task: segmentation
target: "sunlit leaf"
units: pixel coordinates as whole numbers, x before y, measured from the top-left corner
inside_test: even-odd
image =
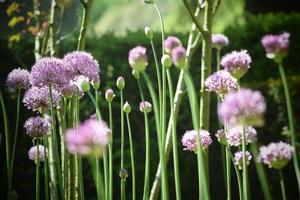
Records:
[[[19,4],[15,2],[13,3],[7,8],[6,12],[8,16],[10,16],[15,12],[19,12],[20,10],[19,11],[20,5],[21,4]]]
[[[13,27],[17,24],[23,21],[24,21],[24,17],[20,16],[15,16],[17,17],[12,17],[8,23],[9,28],[10,27]]]
[[[34,13],[30,11],[26,13],[28,14],[27,15],[32,18],[35,17]]]
[[[15,42],[19,42],[21,39],[21,33],[17,33],[17,34],[12,35],[9,37],[9,41],[10,43]]]

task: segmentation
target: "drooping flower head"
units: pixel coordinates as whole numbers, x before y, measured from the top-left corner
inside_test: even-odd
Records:
[[[261,162],[267,165],[271,168],[280,169],[286,166],[289,161],[292,157],[292,155],[294,151],[294,147],[287,143],[281,141],[277,143],[271,143],[267,146],[264,146],[260,147],[260,151],[258,159]]]
[[[248,70],[250,67],[250,63],[252,62],[251,58],[248,53],[247,50],[243,50],[239,51],[233,51],[230,53],[222,57],[221,62],[222,67],[227,71],[234,77],[238,79],[245,75],[245,74]]]
[[[172,54],[172,52],[174,48],[182,46],[182,43],[181,42],[177,37],[173,36],[168,36],[165,40],[164,42],[165,50],[168,54]]]
[[[237,91],[238,88],[238,84],[236,79],[232,77],[229,73],[223,70],[219,71],[218,71],[209,76],[205,81],[205,85],[207,89],[207,91],[214,92],[218,93],[218,94],[222,97],[228,93],[229,93]]]
[[[13,70],[8,74],[6,82],[6,84],[9,88],[14,90],[21,89],[26,89],[30,87],[30,83],[29,78],[30,80],[30,75],[29,71],[28,71],[24,69],[18,68]]]
[[[212,34],[212,44],[213,48],[216,48],[217,50],[221,50],[222,47],[227,46],[228,46],[229,42],[228,36],[227,38],[224,34]]]
[[[35,162],[36,164],[37,160],[39,154],[39,161],[44,161],[47,155],[47,149],[42,145],[37,145],[39,146],[35,146],[31,147],[28,153],[29,159]]]
[[[180,46],[175,48],[172,50],[172,60],[175,66],[181,69],[183,69],[185,66],[186,55],[186,51],[184,47]]]
[[[243,155],[244,155],[242,151],[238,151],[240,152],[236,152],[234,155],[234,160],[235,166],[236,164],[241,171],[243,168]],[[244,152],[246,153],[246,164],[249,165],[252,158],[252,156],[250,152],[248,151]]]
[[[263,125],[264,121],[263,116],[266,110],[266,105],[263,95],[258,91],[253,91],[249,89],[242,89],[236,92],[227,94],[224,98],[224,101],[219,105],[218,112],[219,117],[222,122],[228,124],[232,126],[239,125],[254,126],[259,126]]]
[[[69,53],[64,56],[63,60],[67,67],[68,72],[71,79],[73,79],[78,76],[85,76],[93,84],[94,88],[98,89],[100,82],[100,70],[98,62],[90,53],[82,51],[74,51],[70,53]]]
[[[226,138],[227,142],[230,146],[237,146],[235,147],[242,145],[242,138],[243,130],[243,126],[239,125],[229,129],[226,134]],[[254,128],[250,127],[245,127],[245,136],[246,144],[249,144],[255,142],[257,139],[257,132]]]
[[[50,120],[51,119],[47,118],[46,119],[39,116],[35,117],[32,117],[27,120],[24,125],[24,127],[26,130],[26,134],[28,135],[32,138],[38,138],[43,137],[49,133],[51,125]]]
[[[194,130],[189,130],[191,131],[186,131],[181,140],[182,143],[184,147],[184,151],[185,150],[197,152],[197,134],[199,134],[200,140],[201,145],[203,149],[207,148],[212,142],[212,140],[210,134],[207,130],[198,130],[200,131]]]
[[[148,113],[152,111],[152,104],[150,102],[146,101],[142,101],[139,106],[139,110],[142,112],[144,112]]]
[[[31,72],[31,76],[30,81],[33,86],[40,87],[48,86],[50,85],[56,88],[61,88],[59,87],[63,86],[68,83],[68,82],[65,76],[66,76],[66,68],[63,61],[60,59],[52,57],[46,57],[38,60],[33,66]]]
[[[109,139],[111,132],[107,125],[104,121],[100,121],[91,119],[87,119],[84,123],[80,124],[78,128],[71,129],[67,130],[66,134],[66,138],[67,150],[72,154],[78,154],[82,156],[101,156],[109,142]]]
[[[50,109],[51,105],[50,95],[49,88],[47,87],[43,87],[39,88],[37,87],[33,87],[26,91],[26,92],[23,99],[23,104],[24,102],[25,107],[34,111],[40,111]],[[53,106],[57,106],[59,104],[60,98],[60,94],[54,89],[52,89],[52,92]]]
[[[137,46],[135,47],[129,51],[128,58],[129,63],[132,69],[137,71],[139,72],[143,72],[148,64],[148,60],[146,52],[146,48],[142,46]]]
[[[275,61],[281,62],[282,59],[287,56],[289,47],[289,39],[290,35],[288,32],[284,32],[284,33],[277,35],[267,35],[262,38],[261,42],[266,52],[266,56],[271,59],[275,59]]]

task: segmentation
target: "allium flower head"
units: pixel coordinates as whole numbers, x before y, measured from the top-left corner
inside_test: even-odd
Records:
[[[236,79],[232,77],[229,73],[223,70],[216,72],[209,76],[205,81],[205,85],[207,89],[207,91],[219,93],[218,94],[222,97],[228,93],[234,92],[237,91],[238,87],[238,84]]]
[[[35,162],[36,163],[37,161],[38,156],[37,158],[38,154],[39,156],[39,161],[44,161],[47,155],[47,153],[48,153],[46,148],[42,145],[38,145],[38,147],[36,146],[31,147],[28,153],[29,159]]]
[[[15,89],[13,90],[22,89],[26,89],[30,87],[30,83],[29,78],[30,80],[30,74],[27,70],[19,68],[12,70],[8,75],[7,77],[6,84],[10,89]]]
[[[142,101],[139,106],[139,110],[142,112],[144,112],[148,113],[152,111],[152,104],[150,102],[146,101]]]
[[[180,46],[175,48],[172,50],[172,59],[175,66],[181,69],[183,69],[185,66],[186,55],[186,51],[184,47]]]
[[[114,91],[111,89],[107,89],[105,93],[105,97],[107,101],[108,102],[112,102],[115,96]]]
[[[72,85],[76,86],[80,92],[86,92],[90,90],[90,81],[88,77],[81,75],[77,76],[69,83]]]
[[[104,121],[100,121],[91,119],[87,119],[84,123],[80,124],[78,128],[72,129],[67,130],[66,134],[66,138],[67,150],[72,154],[78,154],[84,156],[101,156],[102,154],[109,142],[109,139],[111,132],[107,125]]]
[[[287,143],[281,141],[277,143],[271,143],[267,146],[264,146],[260,147],[260,151],[258,159],[261,162],[267,165],[271,168],[280,169],[286,166],[289,161],[292,157],[292,155],[294,151],[294,147]]]
[[[219,50],[223,47],[228,45],[229,44],[229,40],[228,37],[224,36],[226,35],[220,34],[212,34],[212,46],[217,49]]]
[[[289,39],[290,35],[288,32],[284,32],[284,33],[277,35],[267,35],[262,38],[261,42],[266,52],[266,56],[271,59],[275,59],[275,60],[280,62],[283,58],[287,56],[289,45]]]
[[[240,152],[236,152],[234,155],[234,160],[235,166],[236,164],[241,171],[243,167],[243,155],[244,155],[242,151],[238,151]],[[246,152],[246,164],[249,165],[252,158],[252,156],[250,152],[246,151],[245,154]]]
[[[194,130],[189,130],[191,131],[186,131],[181,140],[182,143],[184,147],[184,151],[185,150],[197,152],[197,134],[199,134],[200,140],[201,145],[203,149],[207,148],[212,142],[212,140],[210,134],[207,130],[198,130],[200,131]]]
[[[227,141],[226,136],[224,130],[225,129],[219,129],[215,135],[220,143],[223,145],[227,145]]]
[[[66,68],[63,61],[60,59],[52,57],[46,57],[38,60],[33,66],[31,72],[31,77],[30,81],[33,86],[40,87],[48,86],[50,85],[55,87],[58,88],[68,83],[68,82],[65,76],[66,76]]]
[[[137,46],[135,47],[129,51],[128,58],[129,63],[132,69],[133,69],[139,72],[143,72],[148,64],[148,60],[146,52],[146,48],[142,46]]]
[[[165,40],[164,42],[165,50],[168,54],[172,54],[172,52],[174,48],[182,46],[182,43],[181,42],[177,37],[173,36],[168,36]]]
[[[226,132],[226,137],[227,143],[231,146],[237,146],[235,147],[242,145],[242,138],[243,130],[243,126],[239,125],[229,129],[227,133]],[[257,139],[257,132],[254,128],[250,127],[245,127],[245,136],[246,144],[249,144],[255,142]]]
[[[47,118],[46,119],[39,116],[35,117],[32,117],[27,120],[24,125],[24,127],[26,130],[26,134],[33,138],[39,138],[44,136],[48,134],[50,130],[51,125],[50,120],[51,119]]]
[[[29,109],[31,109],[34,111],[38,111],[50,109],[51,103],[50,99],[50,95],[49,88],[47,87],[37,88],[39,87],[33,87],[26,91],[23,100],[24,105]],[[60,98],[60,94],[54,89],[52,89],[53,106],[57,106],[59,104]]]
[[[63,97],[68,98],[72,97],[78,90],[77,86],[72,82],[68,84],[67,84],[60,88],[60,90],[59,90]]]
[[[227,71],[234,77],[238,79],[242,77],[247,72],[250,67],[250,63],[252,62],[251,58],[248,53],[247,50],[243,50],[239,51],[234,51],[222,57],[221,62],[222,67]]]
[[[227,94],[224,98],[224,101],[219,105],[218,112],[219,117],[223,123],[227,123],[231,126],[239,125],[254,126],[259,126],[263,125],[264,121],[263,116],[266,110],[266,105],[263,95],[258,91],[253,91],[249,89],[242,89],[236,92]]]

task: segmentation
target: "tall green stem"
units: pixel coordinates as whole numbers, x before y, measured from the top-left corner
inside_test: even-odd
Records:
[[[48,156],[45,157],[44,166],[44,177],[45,193],[45,200],[48,200],[49,198],[49,179],[48,181],[49,177],[48,162]],[[47,139],[48,138],[45,138],[44,137],[43,142],[45,149],[49,150]]]
[[[39,144],[39,140],[38,138],[36,143],[37,151],[36,166],[36,194],[35,199],[38,200],[40,199],[40,159]]]
[[[226,178],[227,194],[227,200],[231,200],[231,166],[230,151],[228,146],[226,149]]]
[[[109,145],[109,188],[108,195],[110,200],[114,199],[113,198],[113,122],[112,111],[112,107],[111,102],[108,103],[109,107],[109,121],[111,133],[111,137]]]
[[[243,199],[246,200],[248,199],[248,169],[247,165],[246,150],[247,146],[246,145],[246,133],[245,126],[243,126],[242,137],[242,144],[243,160]]]
[[[297,138],[295,130],[294,120],[292,108],[291,99],[288,84],[285,73],[283,67],[282,63],[279,64],[279,69],[283,85],[284,89],[286,103],[288,116],[289,126],[290,134],[291,138],[291,142],[293,146],[295,149],[295,151],[293,151],[293,162],[297,180],[298,184],[298,189],[300,193],[300,173],[298,160],[297,153]]]
[[[225,147],[228,148],[228,151],[231,158],[231,160],[235,170],[238,184],[239,195],[239,199],[242,200],[243,200],[242,185],[242,183],[239,169],[238,168],[235,164],[235,162],[231,152],[229,148],[230,147]]]
[[[83,13],[81,27],[80,34],[78,38],[77,50],[84,50],[85,48],[86,33],[88,24],[89,16],[90,16],[90,12],[93,1],[94,0],[81,0],[82,3],[84,8]]]
[[[286,197],[285,186],[284,181],[284,177],[282,173],[282,172],[281,168],[280,170],[278,170],[280,178],[280,183],[282,195],[282,199],[284,200],[288,199]]]
[[[123,94],[123,90],[120,90],[120,106],[121,122],[121,158],[120,169],[123,170],[124,168],[124,116],[123,107],[124,103]],[[126,178],[121,178],[121,199],[124,200],[125,200],[125,188]]]

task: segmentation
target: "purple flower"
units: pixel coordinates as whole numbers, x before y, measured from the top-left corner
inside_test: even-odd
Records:
[[[142,112],[144,112],[148,113],[152,111],[152,107],[151,103],[147,101],[142,101],[144,102],[141,102],[139,106],[139,110]]]
[[[48,87],[44,87],[40,88],[36,87],[33,87],[26,91],[23,100],[24,105],[29,109],[31,109],[34,111],[40,111],[50,109],[51,105],[49,89]],[[60,98],[60,94],[54,89],[52,89],[53,106],[57,106],[59,104]]]
[[[143,72],[146,68],[147,64],[148,66],[148,61],[146,52],[146,48],[142,46],[137,46],[135,47],[129,51],[128,58],[129,63],[132,69],[137,71],[139,72]]]
[[[181,140],[182,143],[184,147],[184,150],[192,151],[197,152],[197,134],[199,133],[200,140],[202,148],[204,149],[208,147],[212,142],[212,140],[210,134],[207,130],[199,130],[201,131],[193,130],[189,130],[191,131],[186,131],[183,136]]]
[[[220,143],[223,145],[227,145],[227,141],[226,136],[224,130],[225,129],[219,129],[215,135]]]
[[[287,165],[287,164],[292,157],[292,155],[294,151],[294,147],[289,144],[288,144],[281,141],[277,143],[271,143],[267,146],[264,146],[260,147],[260,151],[258,159],[261,162],[267,165],[271,168],[280,169]]]
[[[243,130],[243,126],[239,125],[229,129],[227,133],[226,134],[226,138],[227,142],[230,146],[234,146],[236,147],[242,145],[242,138]],[[257,132],[254,128],[250,127],[246,127],[245,130],[245,136],[246,144],[249,144],[255,142],[257,139]]]
[[[182,46],[182,43],[181,42],[177,37],[173,36],[168,36],[165,40],[164,42],[165,50],[168,54],[172,54],[172,52],[174,48]]]
[[[100,70],[99,65],[97,61],[90,53],[82,51],[73,51],[73,52],[66,54],[63,59],[67,67],[68,73],[71,79],[73,79],[78,76],[84,76],[88,78],[94,86],[96,88],[98,88],[100,83],[100,75],[99,77]]]
[[[30,74],[27,70],[19,68],[12,70],[8,75],[7,77],[6,84],[10,89],[22,89],[22,88],[26,89],[30,87],[30,81],[29,83]]]
[[[109,142],[109,139],[111,132],[107,125],[104,121],[100,121],[91,119],[87,119],[84,123],[80,124],[78,128],[71,129],[67,130],[66,134],[66,138],[67,150],[72,154],[78,154],[84,156],[101,156],[102,154]]]
[[[227,46],[228,46],[229,42],[228,36],[227,38],[225,35],[221,34],[212,34],[212,46],[217,49],[220,50],[222,47]]]
[[[233,126],[237,125],[256,126],[262,126],[264,122],[263,116],[266,110],[266,105],[263,95],[258,91],[253,91],[249,89],[242,89],[239,91],[234,93],[230,93],[226,95],[223,102],[219,105],[218,112],[219,117],[223,123]]]
[[[234,155],[234,160],[235,166],[236,164],[241,171],[243,168],[243,155],[244,155],[242,151],[238,151],[240,152],[236,152]],[[245,154],[246,152],[246,164],[249,165],[252,158],[252,156],[250,152],[246,151]]]
[[[277,35],[267,35],[262,38],[261,42],[267,54],[267,57],[271,59],[278,59],[278,61],[280,61],[285,57],[287,56],[289,45],[289,38],[290,34],[288,32],[284,32],[284,33]]]
[[[63,97],[68,98],[72,97],[78,90],[77,86],[74,84],[70,83],[68,84],[67,84],[61,87],[60,90],[59,90]]]
[[[182,69],[183,68],[185,67],[186,51],[184,47],[180,46],[175,48],[172,51],[172,59],[175,66]]]
[[[48,86],[50,85],[59,88],[64,85],[68,83],[66,77],[66,69],[63,61],[60,59],[52,57],[47,57],[39,59],[32,68],[31,73],[31,77],[30,81],[33,86],[40,87]]]
[[[33,138],[39,138],[44,136],[48,134],[51,126],[50,119],[45,119],[39,116],[35,117],[32,117],[30,118],[25,122],[24,126],[26,130],[26,134]]]
[[[225,94],[237,91],[238,87],[238,84],[236,79],[232,77],[229,73],[223,70],[216,72],[209,76],[205,81],[205,85],[207,89],[207,91],[214,92],[218,93],[222,98]]]
[[[37,161],[37,157],[39,153],[39,162],[40,161],[44,161],[47,155],[47,149],[42,145],[38,145],[38,147],[36,146],[31,147],[28,153],[29,159],[34,161],[36,163]],[[38,151],[39,149],[39,152]]]
[[[227,71],[234,77],[238,79],[242,77],[247,72],[250,67],[250,63],[252,62],[251,58],[248,53],[247,50],[243,50],[239,51],[234,51],[222,57],[221,62],[222,67]]]

